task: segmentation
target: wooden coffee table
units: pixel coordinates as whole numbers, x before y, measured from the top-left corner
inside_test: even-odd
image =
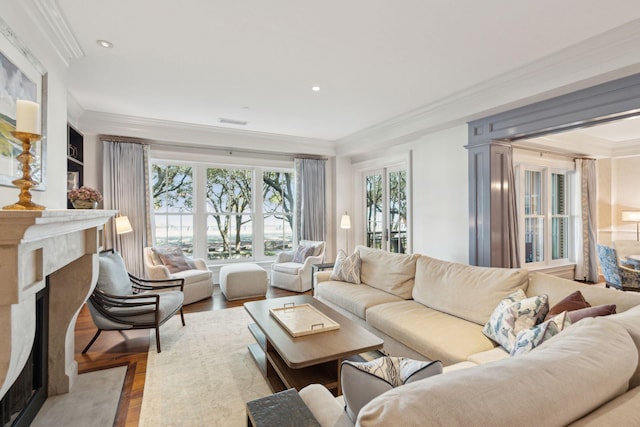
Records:
[[[255,323],[248,326],[257,342],[249,345],[249,350],[273,391],[277,392],[291,388],[299,390],[307,385],[315,383],[322,384],[336,395],[341,394],[340,377],[339,373],[342,360],[353,355],[382,348],[384,341],[351,320],[312,297],[307,295],[296,296],[248,302],[243,305]],[[270,313],[270,308],[282,308],[286,303],[309,304],[339,324],[339,329],[296,337],[291,336]]]

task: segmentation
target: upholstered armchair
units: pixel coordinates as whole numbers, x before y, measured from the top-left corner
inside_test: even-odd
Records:
[[[312,265],[322,263],[324,259],[325,247],[325,243],[321,241],[315,241],[301,240],[295,251],[280,252],[271,267],[271,285],[280,288],[296,292],[304,292],[312,288]]]
[[[640,271],[629,268],[619,264],[615,249],[604,245],[596,244],[599,260],[601,265],[602,273],[605,279],[606,287],[610,287],[625,291],[640,291]]]
[[[180,248],[174,247],[166,248],[144,247],[144,258],[146,273],[148,278],[155,280],[180,279],[184,279],[184,304],[186,305],[204,299],[211,297],[213,292],[213,284],[212,273],[208,268],[205,261],[199,258],[193,259],[184,256]]]
[[[640,255],[640,241],[634,240],[617,240],[613,242],[613,246],[615,250],[618,261],[618,264],[638,270],[640,267],[640,262],[629,258],[627,258],[631,255]]]
[[[185,325],[184,317],[182,308],[184,295],[182,291],[184,283],[183,279],[155,280],[147,280],[135,277],[127,272],[124,262],[119,253],[110,250],[101,254],[99,258],[99,271],[96,287],[87,301],[87,305],[93,321],[97,328],[97,332],[82,351],[84,355],[103,331],[142,329],[155,329],[157,352],[161,352],[160,336],[159,327],[172,318],[176,313],[180,312],[182,325]]]

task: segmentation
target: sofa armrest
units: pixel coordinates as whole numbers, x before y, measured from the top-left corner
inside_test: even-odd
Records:
[[[328,280],[329,282],[332,271],[320,271],[315,274],[316,282],[317,283],[323,282]]]
[[[163,280],[170,279],[171,275],[167,267],[163,265],[159,265],[151,266],[147,265],[146,267],[149,278],[153,280]]]
[[[298,392],[300,396],[321,426],[342,427],[351,427],[353,424],[346,413],[342,399],[334,397],[324,386],[317,384],[312,384],[305,387]]]

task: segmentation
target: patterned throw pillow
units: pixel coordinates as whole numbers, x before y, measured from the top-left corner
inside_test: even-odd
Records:
[[[342,250],[339,250],[334,266],[332,273],[331,271],[330,279],[356,284],[360,284],[361,259],[358,251],[354,251],[354,253],[347,257],[346,253]]]
[[[153,247],[152,250],[160,259],[164,265],[168,268],[171,274],[185,270],[196,269],[195,263],[189,259],[185,257],[180,247]]]
[[[295,253],[293,258],[293,262],[300,263],[304,263],[306,258],[310,256],[314,253],[315,249],[315,246],[311,246],[299,245]]]
[[[546,321],[532,328],[518,332],[512,351],[509,355],[514,356],[527,353],[535,348],[545,341],[562,331],[572,324],[567,311],[565,311]]]
[[[548,300],[548,295],[543,295],[527,298],[525,292],[519,289],[507,297],[500,302],[492,314],[489,320],[483,329],[483,333],[489,338],[501,345],[506,351],[511,352],[518,333],[523,330],[531,328],[540,322],[546,315],[549,309]]]
[[[385,356],[366,362],[354,362],[347,360],[343,361],[341,367],[341,383],[346,413],[355,424],[360,409],[377,396],[393,388],[442,373],[442,363],[438,361],[419,361],[401,357],[391,357]]]

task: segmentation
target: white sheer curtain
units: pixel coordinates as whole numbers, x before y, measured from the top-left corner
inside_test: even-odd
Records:
[[[577,228],[575,245],[576,251],[576,260],[575,279],[591,282],[598,282],[598,270],[596,246],[596,239],[597,219],[596,215],[597,197],[596,190],[597,186],[596,163],[595,159],[576,159],[576,167],[579,196],[580,200],[576,209],[578,217],[577,222]]]
[[[295,158],[296,207],[295,211],[296,219],[298,240],[305,240],[326,241],[326,225],[325,176],[326,160],[322,159],[307,159]]]
[[[128,216],[134,232],[121,235],[115,235],[115,227],[111,227],[111,232],[109,236],[115,249],[123,256],[129,272],[143,278],[145,274],[143,255],[143,247],[152,245],[151,220],[151,202],[149,180],[150,175],[149,162],[149,146],[145,143],[110,137],[102,137],[104,160],[103,180],[104,188],[104,205],[106,209],[114,209],[119,211],[119,215]]]

